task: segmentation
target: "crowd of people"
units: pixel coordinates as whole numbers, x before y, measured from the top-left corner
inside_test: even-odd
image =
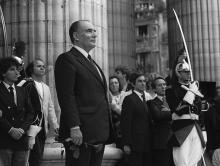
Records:
[[[36,59],[27,65],[25,70],[23,60],[25,45],[24,47],[24,42],[17,42],[14,49],[15,53],[12,57],[8,57],[0,59],[0,76],[1,80],[0,83],[0,129],[1,133],[0,142],[0,166],[39,166],[43,157],[44,147],[49,128],[54,130],[54,134],[58,134],[59,125],[56,116],[54,106],[52,100],[49,86],[42,81],[46,73],[46,67],[44,61],[40,59]]]
[[[75,21],[70,27],[69,33],[73,46],[71,50],[60,55],[57,59],[55,65],[55,81],[58,100],[61,110],[60,123],[58,124],[49,88],[43,81],[46,70],[45,62],[37,58],[24,69],[23,58],[24,50],[14,56],[0,59],[0,129],[1,133],[0,142],[0,166],[39,166],[43,155],[45,142],[49,128],[53,129],[57,135],[59,131],[59,141],[65,145],[65,166],[101,166],[104,150],[106,144],[114,144],[124,152],[124,156],[118,165],[129,166],[196,166],[212,164],[216,166],[220,166],[220,118],[219,114],[220,106],[220,100],[219,87],[216,88],[216,97],[207,104],[203,114],[202,98],[197,81],[192,81],[189,66],[184,49],[181,49],[173,67],[172,77],[168,79],[163,77],[156,73],[142,73],[138,71],[131,71],[127,66],[117,66],[107,82],[106,78],[98,64],[92,59],[90,52],[95,46],[97,36],[93,24],[86,20]],[[201,125],[205,126],[207,134],[207,141],[204,137]],[[199,119],[203,116],[204,124]],[[24,48],[22,42],[17,44]]]

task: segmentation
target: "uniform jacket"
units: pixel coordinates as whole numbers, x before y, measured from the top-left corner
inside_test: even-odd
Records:
[[[149,110],[145,101],[144,103],[134,91],[133,93],[125,97],[125,98],[122,105],[121,122],[121,128],[123,145],[128,145],[131,147],[132,151],[143,152],[150,152],[151,150],[151,128],[150,130],[151,122],[151,118]]]
[[[49,87],[44,83],[42,83],[43,91],[43,95],[41,96],[38,92],[36,88],[35,82],[32,80],[27,80],[29,81],[25,81],[22,86],[24,86],[27,90],[28,93],[30,97],[30,100],[34,109],[36,115],[41,119],[43,113],[43,120],[45,121],[41,122],[45,124],[41,126],[44,126],[45,133],[47,134],[49,129],[48,128],[48,122],[50,126],[50,127],[54,129],[59,128],[59,125],[58,125],[54,107]]]
[[[183,89],[179,83],[176,87],[172,87],[166,90],[167,101],[168,103],[173,114],[174,113],[175,113],[180,116],[186,114],[190,115],[189,114],[189,111],[191,111],[191,113],[196,114],[199,116],[201,111],[201,106],[199,98],[196,97],[195,101],[194,101],[193,105],[191,105],[183,101],[183,97],[185,96],[186,92],[187,91]],[[169,141],[170,145],[175,146],[180,146],[185,140],[191,131],[194,126],[195,126],[197,130],[201,140],[203,147],[205,144],[204,139],[202,133],[198,120],[185,119],[183,120],[174,120],[172,123],[172,125],[173,135]],[[180,104],[185,107],[180,108],[182,109],[177,109],[177,108],[179,105]]]
[[[10,96],[9,92],[3,83],[1,81],[0,86],[0,130],[1,134],[0,139],[0,149],[4,149],[6,148],[18,150],[23,150],[27,149],[27,137],[25,133],[19,140],[14,140],[8,133],[11,128],[11,127],[20,128],[21,128],[26,132],[33,121],[34,119],[34,115],[32,107],[30,101],[26,92],[24,88],[15,86],[16,93],[17,97],[17,105],[12,104],[10,100]]]
[[[80,126],[83,136],[83,141],[91,143],[102,143],[106,142],[109,137],[111,124],[110,115],[110,111],[108,102],[107,97],[107,85],[105,77],[102,71],[98,65],[93,62],[96,66],[96,67],[81,53],[73,47],[69,52],[62,54],[57,58],[55,66],[55,80],[57,93],[59,104],[61,108],[60,129],[59,135],[61,141],[66,138],[70,136],[70,128],[76,126]],[[101,78],[96,68],[97,66],[102,76],[102,80]]]
[[[162,111],[163,106],[163,102],[157,97],[155,99],[151,100],[148,101],[149,109],[151,113],[153,122],[152,128],[153,138],[153,149],[167,149],[168,140],[169,140],[172,134],[171,123],[172,119],[171,115],[171,111]]]

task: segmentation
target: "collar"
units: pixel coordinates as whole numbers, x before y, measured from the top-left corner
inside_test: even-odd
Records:
[[[7,90],[9,90],[8,87],[9,89],[10,85],[3,81],[2,82],[5,86],[7,89]],[[15,85],[13,83],[12,87],[15,89]]]
[[[161,96],[157,95],[157,98],[162,101],[163,101],[163,97],[165,96]]]
[[[76,45],[73,45],[73,47],[79,51],[81,53],[88,59],[88,54],[90,53],[87,52],[82,48]]]
[[[142,95],[144,94],[145,96],[145,93],[141,93],[135,90],[133,90],[135,94],[136,93],[138,95],[141,100],[143,100]]]

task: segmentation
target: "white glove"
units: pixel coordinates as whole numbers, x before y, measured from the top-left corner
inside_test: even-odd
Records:
[[[183,100],[192,105],[195,99],[195,95],[197,95],[194,93],[199,92],[198,87],[198,83],[194,81],[195,82],[190,83],[189,88],[189,89],[185,95],[183,99]]]

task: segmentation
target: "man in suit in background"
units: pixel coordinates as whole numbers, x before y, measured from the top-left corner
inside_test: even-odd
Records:
[[[81,20],[73,23],[70,28],[69,32],[70,38],[73,44],[73,48],[68,52],[62,54],[57,58],[55,66],[55,80],[58,99],[61,109],[60,125],[59,136],[60,140],[64,142],[66,153],[66,166],[100,166],[102,161],[104,150],[104,146],[110,135],[110,115],[107,97],[107,86],[105,77],[101,69],[90,56],[89,53],[95,46],[96,39],[97,35],[93,25],[88,20]],[[68,144],[67,140],[72,140]]]
[[[156,166],[162,166],[160,165],[167,166],[171,166],[172,160],[172,149],[167,147],[168,141],[172,134],[171,123],[172,119],[171,112],[169,106],[166,101],[166,95],[165,97],[166,87],[166,82],[164,78],[160,77],[156,77],[153,81],[151,85],[154,91],[157,95],[153,100],[148,101],[149,108],[152,116],[153,122],[152,128],[153,138],[153,165]]]
[[[27,131],[30,125],[34,119],[34,113],[27,94],[24,88],[16,86],[15,83],[18,80],[19,72],[18,70],[19,64],[15,59],[11,57],[7,57],[0,60],[0,81],[1,79],[0,86],[0,134],[1,132],[0,141],[0,166],[27,166],[28,162],[28,157],[30,146],[29,142],[29,138],[27,135]]]
[[[121,127],[123,148],[124,152],[128,155],[128,162],[129,166],[152,166],[151,155],[151,128],[150,130],[151,122],[151,118],[149,110],[146,101],[144,93],[146,87],[146,83],[145,76],[141,73],[132,73],[131,78],[130,77],[131,82],[134,87],[132,94],[126,96],[124,100],[122,105],[121,122]]]
[[[31,103],[35,112],[36,118],[36,125],[40,126],[42,128],[35,138],[35,143],[33,148],[30,152],[29,161],[29,166],[39,166],[41,162],[43,155],[45,142],[49,128],[52,129],[58,134],[58,130],[59,126],[57,120],[54,107],[51,96],[50,89],[43,81],[43,79],[45,75],[46,70],[45,69],[45,63],[40,59],[35,59],[35,60],[28,64],[28,65],[25,72],[28,78],[21,81],[17,86],[21,86],[25,87],[29,95]]]

